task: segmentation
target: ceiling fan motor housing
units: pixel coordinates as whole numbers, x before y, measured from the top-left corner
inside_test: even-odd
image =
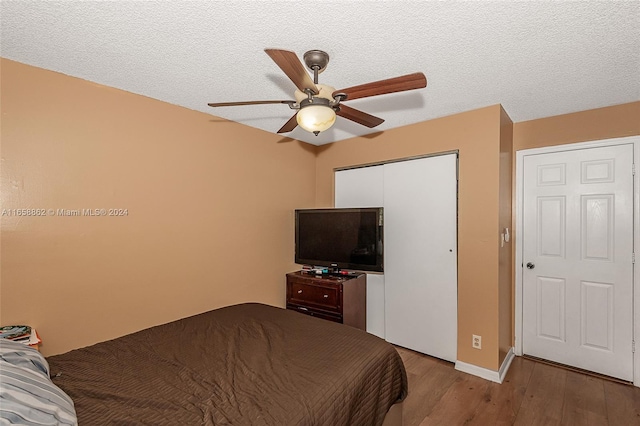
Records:
[[[326,99],[330,101],[334,101],[332,94],[337,90],[333,87],[328,85],[321,84],[317,84],[316,86],[320,92],[316,95],[313,95],[313,98],[322,98]],[[302,100],[303,101],[308,99],[308,95],[300,90],[296,90],[294,94],[296,100],[298,104],[302,104]]]

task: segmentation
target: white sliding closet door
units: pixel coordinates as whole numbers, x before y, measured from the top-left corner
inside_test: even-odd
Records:
[[[444,155],[335,172],[335,207],[384,207],[384,274],[367,274],[367,331],[395,344],[450,361],[456,361],[457,323],[457,154]]]
[[[383,207],[383,165],[339,171],[335,173],[335,200],[334,204],[336,208],[375,207]],[[384,339],[385,335],[384,292],[384,275],[377,273],[367,274],[367,309],[366,328],[368,332]]]
[[[451,154],[388,164],[384,166],[384,216],[385,244],[384,250],[385,280],[385,338],[389,342],[446,360],[455,362],[457,353],[457,155]]]

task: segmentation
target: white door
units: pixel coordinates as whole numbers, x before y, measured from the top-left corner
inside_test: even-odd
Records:
[[[379,207],[384,207],[383,184],[383,165],[338,171],[335,174],[335,193],[334,204],[336,208]],[[367,295],[366,308],[367,312],[366,325],[366,331],[384,339],[385,335],[384,294],[384,274],[370,273],[367,276]]]
[[[384,196],[385,338],[389,342],[446,360],[455,362],[457,353],[457,154],[451,154],[388,164],[384,164]]]
[[[632,263],[633,241],[633,145],[629,144],[524,156],[523,248],[523,353],[630,381],[633,377],[632,332],[633,316],[633,268]]]

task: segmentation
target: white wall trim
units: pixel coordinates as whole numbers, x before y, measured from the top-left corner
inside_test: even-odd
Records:
[[[515,181],[516,195],[515,199],[516,205],[514,243],[516,248],[515,259],[515,342],[514,351],[517,356],[523,355],[522,340],[522,285],[523,281],[522,258],[523,249],[521,236],[523,231],[523,187],[524,183],[523,172],[524,157],[530,155],[566,151],[587,148],[591,148],[627,144],[633,144],[634,160],[636,171],[634,178],[634,251],[639,259],[638,266],[640,263],[640,169],[640,136],[628,136],[630,137],[615,138],[597,141],[554,146],[516,151],[516,170]],[[636,350],[634,354],[634,385],[640,388],[640,267],[634,265],[633,278],[634,309],[633,338],[636,344]]]
[[[640,266],[639,262],[634,265],[634,287],[633,291],[634,297],[634,340],[636,347],[634,355],[634,385],[640,388]],[[640,256],[640,171],[636,170],[640,167],[640,136],[633,138],[634,144],[634,165],[636,169],[633,183],[634,187],[634,253]]]
[[[499,383],[503,382],[505,377],[512,362],[515,357],[515,353],[513,348],[514,347],[510,348],[498,372],[499,376]]]
[[[513,348],[510,348],[503,362],[498,371],[488,369],[457,360],[455,364],[455,369],[475,376],[501,384],[502,383],[515,356]]]

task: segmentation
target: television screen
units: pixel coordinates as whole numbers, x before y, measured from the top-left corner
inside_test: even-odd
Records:
[[[378,208],[304,209],[295,210],[295,263],[330,267],[334,269],[347,269],[383,272],[383,207]]]

